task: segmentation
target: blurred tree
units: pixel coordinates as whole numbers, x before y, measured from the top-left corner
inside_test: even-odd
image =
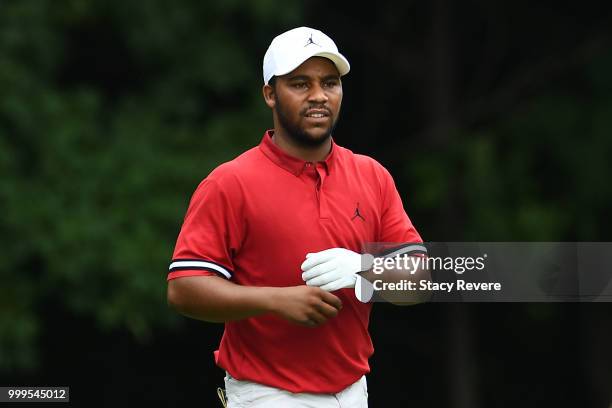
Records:
[[[38,362],[37,349],[41,319],[54,319],[45,315],[44,304],[59,303],[75,313],[92,318],[102,329],[127,328],[136,336],[145,340],[153,328],[170,325],[177,320],[165,305],[165,272],[190,193],[214,166],[256,143],[271,120],[261,100],[261,55],[272,35],[295,23],[301,13],[296,1],[189,1],[78,1],[25,0],[1,3],[0,13],[0,245],[2,249],[0,304],[0,369],[35,367]]]
[[[612,188],[605,177],[612,169],[607,157],[612,149],[611,107],[612,7],[608,4],[587,5],[546,1],[536,3],[526,1],[508,2],[435,0],[430,2],[409,1],[380,3],[375,9],[369,4],[352,7],[350,13],[344,12],[346,3],[332,3],[328,14],[320,16],[316,7],[307,8],[311,20],[336,36],[353,67],[346,79],[342,118],[336,135],[341,143],[372,155],[389,167],[405,199],[405,206],[425,240],[605,240],[608,232],[601,222],[612,198]]]

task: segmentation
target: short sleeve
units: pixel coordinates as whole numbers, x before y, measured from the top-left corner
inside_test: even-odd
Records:
[[[422,239],[409,218],[404,209],[401,198],[397,190],[393,179],[389,172],[381,166],[382,170],[382,194],[381,229],[379,241],[387,243],[421,243]]]
[[[177,240],[167,279],[189,276],[196,276],[219,275],[231,280],[233,273],[233,259],[241,244],[243,233],[243,224],[238,216],[241,212],[241,195],[236,183],[228,177],[222,179],[209,176],[198,187],[192,197]]]

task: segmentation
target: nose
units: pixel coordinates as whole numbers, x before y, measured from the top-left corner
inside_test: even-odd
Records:
[[[316,84],[311,87],[311,91],[309,95],[309,102],[323,103],[327,102],[329,98],[328,97],[325,91],[321,85],[320,84]]]

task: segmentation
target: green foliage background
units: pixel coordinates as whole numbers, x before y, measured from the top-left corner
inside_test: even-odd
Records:
[[[36,367],[41,321],[45,316],[45,304],[59,303],[78,314],[91,318],[103,329],[125,328],[144,339],[156,328],[171,326],[178,318],[165,306],[165,277],[172,250],[191,193],[209,170],[257,142],[270,120],[260,98],[260,35],[267,39],[282,24],[293,24],[300,12],[295,2],[178,1],[107,2],[32,0],[0,3],[0,232],[2,286],[0,290],[0,369]],[[228,29],[227,23],[243,24],[243,31]]]

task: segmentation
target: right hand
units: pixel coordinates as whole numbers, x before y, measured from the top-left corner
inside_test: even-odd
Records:
[[[273,312],[286,320],[296,324],[308,327],[315,327],[324,323],[338,314],[342,307],[342,302],[338,297],[317,287],[302,286],[278,288],[275,294],[271,298]]]

